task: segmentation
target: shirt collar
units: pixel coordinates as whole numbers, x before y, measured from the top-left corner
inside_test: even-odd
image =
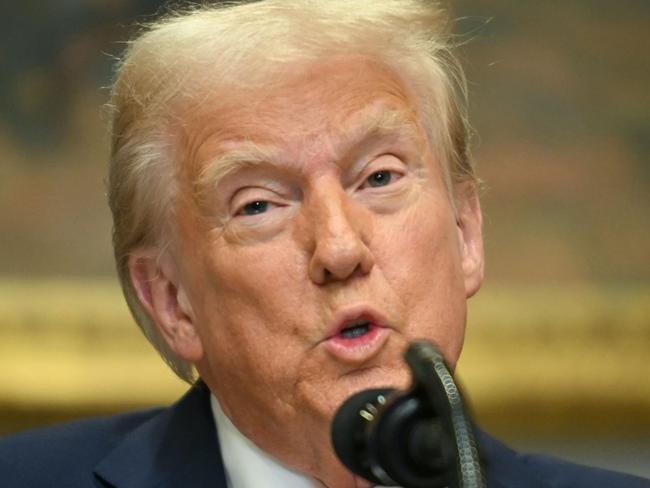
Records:
[[[262,486],[267,486],[293,488],[322,488],[323,485],[285,466],[255,445],[239,431],[222,410],[218,401],[215,396],[211,395],[211,407],[217,430],[229,488],[256,488]]]

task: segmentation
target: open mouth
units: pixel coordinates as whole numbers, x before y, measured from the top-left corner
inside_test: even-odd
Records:
[[[341,311],[334,317],[333,326],[328,337],[323,342],[326,349],[336,360],[349,365],[358,366],[365,363],[381,351],[391,332],[388,322],[382,315],[366,306],[357,306]]]
[[[339,334],[342,338],[347,339],[352,339],[364,336],[366,334],[371,330],[372,325],[369,320],[363,319],[358,319],[353,321],[348,325],[341,330]]]

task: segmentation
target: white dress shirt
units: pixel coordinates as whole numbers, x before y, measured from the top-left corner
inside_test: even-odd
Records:
[[[323,484],[296,471],[284,465],[259,448],[241,433],[225,414],[215,396],[211,394],[211,407],[217,430],[224,464],[228,488],[327,488]],[[374,488],[390,488],[377,486]]]
[[[260,449],[241,433],[224,413],[215,397],[211,394],[211,407],[217,429],[226,475],[228,488],[323,488],[324,485],[297,472],[284,465]]]

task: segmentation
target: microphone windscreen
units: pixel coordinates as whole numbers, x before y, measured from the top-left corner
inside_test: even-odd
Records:
[[[368,463],[366,429],[368,419],[363,416],[368,416],[368,406],[374,407],[380,404],[380,398],[389,396],[394,390],[387,388],[382,389],[372,389],[359,392],[347,399],[339,408],[333,420],[331,433],[334,450],[341,461],[350,471],[374,483],[382,483],[379,479],[375,477]]]

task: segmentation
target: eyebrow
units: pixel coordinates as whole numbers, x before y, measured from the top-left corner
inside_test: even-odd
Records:
[[[264,164],[274,165],[274,161],[278,161],[278,153],[280,149],[276,145],[255,143],[251,140],[243,140],[239,141],[233,141],[236,147],[221,153],[213,159],[206,162],[196,181],[197,196],[202,200],[215,190],[221,181],[227,176],[243,169]],[[370,140],[389,135],[402,135],[414,132],[417,128],[412,111],[403,110],[388,110],[384,109],[377,114],[364,115],[362,121],[349,129],[341,137],[342,154],[348,154]]]

